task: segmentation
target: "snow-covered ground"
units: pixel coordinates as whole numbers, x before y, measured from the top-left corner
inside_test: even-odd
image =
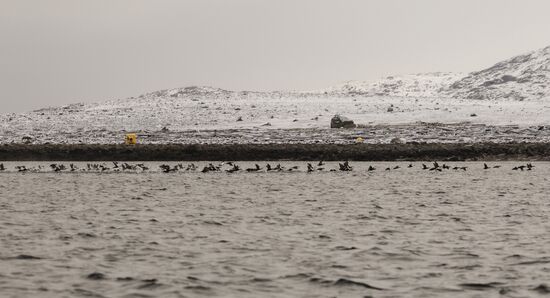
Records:
[[[330,129],[330,119],[337,113],[351,118],[362,127],[381,125],[398,125],[420,123],[440,123],[447,124],[468,123],[494,126],[515,125],[522,127],[544,126],[550,124],[550,103],[538,101],[488,100],[460,100],[447,98],[405,97],[373,97],[351,94],[338,96],[331,94],[232,92],[216,89],[194,87],[183,89],[174,89],[123,100],[89,104],[76,104],[63,107],[43,109],[28,113],[0,115],[0,143],[21,142],[24,137],[30,137],[34,143],[105,143],[120,142],[125,132],[136,132],[146,135],[153,135],[161,132],[174,134],[189,131],[228,130],[237,129],[243,131],[249,129],[276,130],[303,129]]]
[[[436,73],[430,73],[403,75],[386,77],[374,82],[356,81],[349,81],[322,91],[333,94],[360,94],[366,96],[406,97],[448,97],[448,95],[442,92],[454,83],[465,76],[465,74],[459,73],[447,73],[440,72]]]
[[[27,113],[0,115],[0,143],[24,142],[39,143],[116,143],[121,141],[126,132],[138,132],[141,142],[227,142],[272,142],[289,142],[314,140],[318,142],[344,142],[358,135],[365,135],[379,127],[385,127],[394,133],[385,136],[382,132],[370,137],[369,142],[387,142],[396,136],[408,141],[437,141],[437,133],[442,134],[441,141],[549,141],[550,113],[550,47],[502,62],[489,69],[471,74],[461,79],[462,74],[436,73],[388,77],[376,82],[350,82],[320,91],[306,92],[235,92],[209,87],[189,87],[158,91],[133,98],[96,103],[47,108]],[[355,121],[363,131],[352,130],[345,132],[330,129],[330,119],[337,114],[344,115]],[[446,128],[427,135],[422,133],[426,125]],[[510,127],[516,130],[510,134]]]

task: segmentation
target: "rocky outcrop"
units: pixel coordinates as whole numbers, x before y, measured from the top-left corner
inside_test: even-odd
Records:
[[[339,115],[335,115],[331,120],[331,128],[354,128],[357,126],[356,125],[353,120],[350,119],[344,116]]]

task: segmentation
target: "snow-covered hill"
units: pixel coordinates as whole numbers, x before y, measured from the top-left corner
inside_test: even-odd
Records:
[[[405,75],[393,76],[386,77],[374,82],[356,81],[351,81],[323,90],[328,93],[337,94],[360,94],[366,96],[381,96],[404,97],[437,97],[448,96],[440,91],[449,88],[449,86],[464,76],[462,73],[448,73],[438,72],[436,73],[429,73]]]
[[[533,100],[550,97],[550,46],[543,49],[515,57],[505,61],[498,63],[492,67],[478,72],[474,72],[462,79],[454,83],[444,92],[455,98],[482,99],[501,99],[524,100]]]
[[[550,46],[543,49],[509,59],[501,62],[487,69],[470,73],[466,75],[459,73],[431,73],[395,76],[386,77],[374,82],[352,81],[329,88],[323,91],[334,94],[359,94],[367,96],[421,97],[472,99],[482,100],[486,99],[509,100],[533,100],[550,98]]]

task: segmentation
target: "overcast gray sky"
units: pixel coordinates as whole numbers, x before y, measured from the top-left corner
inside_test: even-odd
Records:
[[[193,85],[206,85],[235,90],[307,90],[323,88],[348,80],[373,80],[385,75],[437,71],[467,72],[487,67],[503,59],[550,45],[550,0],[267,0],[0,0],[0,113],[24,111],[46,106],[124,98],[155,90]]]

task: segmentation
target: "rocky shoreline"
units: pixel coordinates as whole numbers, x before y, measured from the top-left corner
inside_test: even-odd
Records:
[[[337,161],[347,160],[362,161],[395,161],[408,160],[412,161],[433,160],[451,161],[488,160],[527,160],[550,161],[550,143],[489,143],[418,143],[396,144],[242,144],[151,144],[125,145],[77,144],[48,144],[44,145],[22,144],[8,144],[0,145],[0,161],[159,161],[200,161],[209,160],[230,161],[288,160],[303,161],[314,160]]]

